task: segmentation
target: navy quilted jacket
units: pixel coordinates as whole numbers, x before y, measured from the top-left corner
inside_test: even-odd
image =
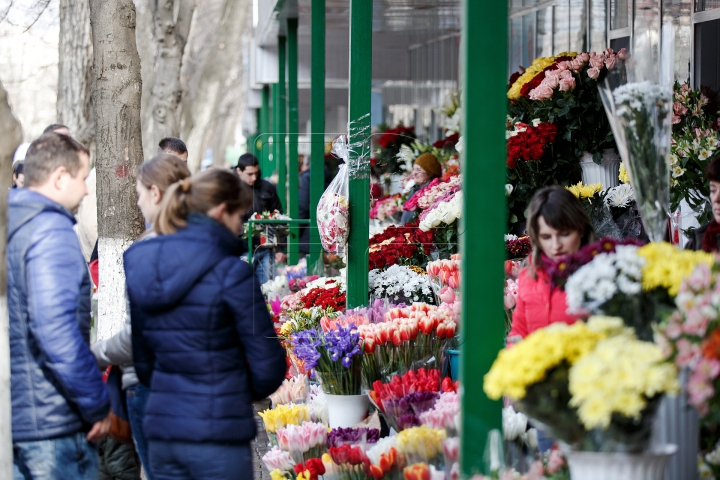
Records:
[[[226,227],[203,215],[191,214],[188,226],[171,235],[165,235],[134,244],[126,251],[124,261],[131,312],[134,363],[139,380],[151,388],[145,414],[144,431],[148,439],[200,442],[243,443],[255,437],[252,400],[266,397],[281,385],[286,368],[284,352],[277,339],[258,284],[249,265],[237,257],[239,242]]]
[[[47,439],[87,430],[89,425],[102,419],[109,413],[109,397],[93,355],[88,346],[91,315],[91,286],[88,271],[73,226],[75,220],[71,212],[41,194],[24,189],[10,191],[9,203],[7,259],[8,301],[10,323],[12,422],[13,440],[17,442]]]

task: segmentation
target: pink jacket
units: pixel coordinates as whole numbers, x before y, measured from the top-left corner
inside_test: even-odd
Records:
[[[529,273],[529,269],[525,268],[520,272],[518,282],[518,296],[515,310],[513,314],[512,327],[508,337],[519,335],[523,338],[536,330],[547,326],[555,322],[563,322],[570,325],[578,319],[566,313],[567,307],[565,291],[558,287],[553,288],[550,283],[548,275],[544,269],[537,268],[537,279],[533,279]]]

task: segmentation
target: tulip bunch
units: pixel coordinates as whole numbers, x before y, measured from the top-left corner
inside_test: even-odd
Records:
[[[365,353],[363,364],[363,374],[367,387],[376,380],[384,379],[401,371],[411,370],[417,366],[423,366],[429,361],[440,359],[441,352],[453,343],[457,326],[454,314],[449,310],[422,303],[415,303],[409,307],[388,309],[383,322],[359,326],[358,331],[362,340]]]
[[[441,393],[437,401],[432,408],[418,414],[418,417],[421,424],[437,429],[444,429],[451,433],[457,432],[457,420],[460,410],[459,396],[456,392],[450,391]]]
[[[319,476],[324,475],[326,471],[323,461],[319,458],[311,458],[306,461],[297,463],[293,468],[297,476],[297,480],[317,480]]]
[[[441,286],[448,286],[453,289],[457,290],[460,285],[460,254],[455,254],[448,260],[440,260],[429,262],[426,268],[427,272],[430,277],[431,281],[438,283]]]
[[[409,394],[397,399],[393,398],[380,399],[383,415],[387,420],[388,424],[398,431],[421,425],[421,422],[418,416],[433,408],[439,396],[437,392],[423,391]]]
[[[306,460],[310,458],[319,457],[325,452],[325,445],[327,433],[327,429],[323,424],[319,423],[304,422],[300,425],[289,425],[276,431],[278,445],[281,449],[291,453],[295,461],[299,461]]]
[[[303,401],[307,398],[308,378],[306,375],[301,374],[288,379],[284,380],[278,390],[269,396],[272,402],[272,407],[277,407],[278,405],[289,404],[298,401]]]
[[[402,480],[402,468],[405,460],[398,454],[396,446],[396,436],[390,436],[382,439],[365,453],[370,461],[369,472],[372,478],[376,480],[384,479],[389,480]]]
[[[398,453],[405,456],[406,460],[409,464],[421,462],[429,462],[439,464],[440,459],[437,457],[442,457],[443,447],[443,443],[446,438],[446,432],[441,429],[435,429],[425,426],[420,426],[407,429],[398,433],[396,441]]]
[[[344,445],[329,448],[329,454],[333,462],[339,466],[337,477],[344,480],[364,480],[368,478],[370,466],[370,461],[360,446],[356,446],[345,444]]]
[[[288,472],[293,469],[294,463],[290,452],[281,449],[277,446],[273,446],[261,459],[269,471],[278,470],[282,472]]]
[[[419,463],[416,463],[404,468],[403,473],[403,480],[445,480],[445,474],[443,471],[439,471],[434,465],[429,465],[423,462]]]
[[[330,430],[327,434],[326,441],[327,448],[338,447],[345,444],[353,445],[374,444],[378,442],[380,436],[380,432],[378,429],[370,428],[344,428],[341,427]]]
[[[310,408],[306,405],[280,405],[272,409],[268,409],[258,413],[263,420],[266,431],[270,434],[275,434],[277,430],[285,427],[288,425],[299,425],[305,421],[310,421]]]

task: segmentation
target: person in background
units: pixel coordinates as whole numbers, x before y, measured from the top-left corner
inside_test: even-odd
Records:
[[[436,178],[439,178],[442,174],[442,167],[436,157],[430,153],[424,153],[417,157],[414,163],[411,175],[414,185],[410,191],[406,201],[413,197],[416,193]],[[408,211],[404,211],[401,220],[401,224],[405,224],[413,220],[416,215],[416,209]]]
[[[706,170],[706,177],[709,181],[710,185],[710,201],[712,210],[713,218],[709,223],[693,230],[685,248],[689,250],[703,250],[710,253],[718,253],[719,249],[720,231],[720,155],[716,155],[714,159],[710,162]]]
[[[151,387],[143,425],[149,444],[150,467],[156,480],[213,479],[247,478],[252,470],[250,442],[255,436],[256,428],[251,401],[265,398],[281,385],[286,371],[285,354],[277,338],[258,283],[250,266],[239,258],[239,239],[243,215],[252,203],[252,192],[230,171],[216,169],[196,174],[169,187],[153,228],[159,236],[132,245],[123,255],[131,313],[134,363],[139,381]]]
[[[167,137],[162,139],[159,143],[158,148],[158,153],[163,153],[172,154],[177,156],[183,161],[187,162],[188,158],[188,151],[185,143],[181,139],[173,137]]]
[[[60,124],[51,124],[44,129],[43,134],[52,132],[63,135],[70,136],[71,136],[71,133],[68,127],[64,125]]]
[[[512,327],[507,339],[511,343],[525,337],[534,331],[555,322],[574,323],[577,318],[566,313],[567,307],[565,291],[552,285],[546,268],[564,255],[574,254],[583,246],[595,240],[595,234],[587,214],[580,201],[572,193],[560,186],[550,186],[536,192],[529,206],[528,233],[532,246],[530,265],[520,272],[518,282],[518,298],[512,321]]]
[[[15,479],[98,479],[98,451],[94,444],[108,433],[110,403],[107,390],[88,344],[91,320],[91,285],[89,274],[72,227],[75,221],[73,213],[86,193],[85,180],[89,171],[89,154],[86,148],[68,136],[47,132],[32,143],[25,158],[25,188],[11,191],[9,196],[7,262],[8,300],[10,323],[12,426]]]
[[[133,366],[132,347],[132,338],[129,308],[123,330],[112,337],[95,343],[91,348],[100,367],[104,369],[111,365],[121,366],[122,372],[122,387],[126,392],[129,419],[140,460],[145,468],[149,480],[153,479],[152,474],[149,470],[149,459],[146,439],[142,429],[145,407],[149,393],[149,388],[139,382]],[[136,172],[136,190],[138,197],[137,203],[147,223],[152,226],[156,221],[165,192],[173,184],[190,176],[187,164],[176,156],[161,153],[140,165]],[[157,236],[151,228],[138,241],[142,241]]]
[[[258,160],[253,154],[247,153],[240,156],[235,170],[242,182],[252,188],[253,196],[252,204],[242,217],[243,223],[247,222],[253,213],[272,212],[276,210],[282,213],[283,209],[275,187],[269,182],[261,178],[261,173]],[[269,249],[257,249],[253,254],[253,264],[256,276],[261,285],[269,280],[272,274],[272,264]],[[276,252],[274,262],[284,262],[288,259],[283,252]],[[259,235],[254,235],[253,240],[254,247],[260,245]]]
[[[21,161],[16,163],[13,167],[12,188],[24,188],[24,162]]]

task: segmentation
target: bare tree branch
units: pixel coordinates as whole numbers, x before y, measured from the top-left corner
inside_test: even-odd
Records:
[[[41,0],[35,5],[39,5],[44,3],[40,12],[36,15],[34,19],[31,23],[22,33],[26,33],[36,24],[48,7],[50,3],[51,0]]]

